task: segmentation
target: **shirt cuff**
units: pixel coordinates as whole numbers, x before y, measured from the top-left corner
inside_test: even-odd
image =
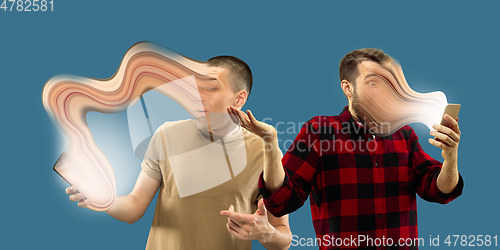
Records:
[[[292,187],[288,173],[285,170],[285,176],[283,184],[276,191],[271,194],[267,191],[264,185],[263,174],[259,177],[259,191],[264,199],[264,203],[269,212],[275,216],[280,217],[290,212],[288,206],[293,198]]]
[[[162,181],[162,176],[161,169],[155,164],[150,160],[143,160],[143,162],[141,164],[142,169],[147,175],[156,180]]]
[[[276,191],[271,194],[270,195],[268,191],[265,187],[265,183],[263,177],[263,171],[260,175],[258,185],[259,191],[262,196],[265,200],[269,200],[276,197],[277,193],[283,189],[285,187],[286,187],[289,181],[289,177],[285,170],[285,177],[282,185]]]
[[[462,177],[459,173],[459,179],[456,187],[455,187],[454,191],[448,194],[445,194],[441,192],[437,186],[437,180],[435,183],[438,193],[437,195],[442,199],[443,199],[443,204],[446,204],[452,201],[461,195],[463,190],[464,184],[464,182]]]

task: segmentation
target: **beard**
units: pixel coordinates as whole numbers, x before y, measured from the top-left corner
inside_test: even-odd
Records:
[[[356,115],[352,117],[357,121],[360,122],[363,126],[367,127],[367,120],[366,116],[367,112],[359,102],[359,99],[357,94],[356,93],[354,90],[352,98],[352,102],[351,107],[355,114]]]
[[[351,108],[355,114],[355,116],[353,115],[354,119],[361,123],[367,133],[377,136],[382,137],[390,135],[390,125],[392,125],[387,122],[381,121],[376,120],[372,114],[370,114],[370,108],[373,113],[373,107],[366,103],[367,102],[360,101],[360,99],[356,93],[356,91],[354,91],[352,99]],[[367,98],[366,96],[361,98]]]
[[[360,103],[359,97],[356,92],[354,90],[353,94],[351,107],[355,114],[355,117],[353,114],[353,118],[358,122],[365,128],[365,132],[371,134],[378,136],[385,136],[383,129],[376,121],[372,119],[372,117],[369,112],[365,107],[361,101]]]

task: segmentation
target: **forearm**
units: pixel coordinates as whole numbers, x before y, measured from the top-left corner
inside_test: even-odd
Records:
[[[282,250],[289,249],[291,242],[291,237],[292,237],[290,229],[286,226],[284,225],[275,226],[276,230],[272,233],[270,237],[264,240],[259,241],[266,249],[271,250]]]
[[[144,211],[141,211],[136,203],[134,196],[130,195],[125,196],[118,196],[114,204],[110,209],[106,210],[106,214],[107,213],[114,218],[121,221],[126,222],[130,224],[135,222],[142,218]]]
[[[459,180],[459,176],[457,162],[455,159],[454,161],[448,160],[444,160],[442,168],[437,178],[437,184],[438,188],[442,193],[447,194],[448,194],[454,191],[457,185]]]
[[[279,144],[276,136],[272,136],[272,137],[264,139],[265,147],[264,159],[263,166],[263,178],[265,183],[265,187],[270,194],[277,190],[283,183],[285,178],[285,173],[282,165],[281,158],[281,153],[279,148]]]

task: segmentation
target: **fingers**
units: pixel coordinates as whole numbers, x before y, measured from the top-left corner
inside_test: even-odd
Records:
[[[71,186],[65,189],[66,194],[73,194],[77,193],[77,191],[75,187],[73,186]]]
[[[240,239],[245,240],[258,240],[262,238],[262,234],[267,232],[267,229],[265,223],[268,223],[267,218],[267,211],[265,207],[262,198],[258,204],[258,208],[254,215],[246,214],[242,214],[234,212],[234,206],[231,205],[228,210],[221,211],[221,214],[228,217],[228,221],[226,225],[228,232],[232,235]],[[262,215],[257,213],[264,212],[265,214],[265,222],[262,221]]]
[[[251,235],[248,230],[248,228],[243,227],[238,224],[234,221],[230,219],[228,219],[228,223],[226,225],[227,228],[229,233],[234,236],[242,240],[249,240],[249,236]]]
[[[241,231],[241,226],[237,223],[229,218],[228,219],[228,224],[234,231],[239,232]]]
[[[228,216],[229,213],[235,212],[234,210],[234,206],[232,205],[230,205],[228,209],[229,210],[223,210],[219,213],[221,214],[219,215]]]
[[[231,224],[231,222],[228,222],[226,225],[228,232],[232,235],[242,240],[246,240],[246,237],[241,234],[239,234],[241,233],[237,230],[241,228],[235,226],[234,224]]]
[[[267,210],[265,206],[263,198],[261,198],[258,202],[258,208],[256,213],[260,214],[261,215],[267,215]]]
[[[228,112],[229,112],[239,117],[242,121],[246,121],[249,122],[250,120],[246,114],[240,110],[239,110],[232,106],[231,106],[229,107],[228,108]]]
[[[228,217],[229,220],[238,225],[253,224],[255,221],[252,215],[237,213],[238,212],[234,212],[234,207],[231,205],[228,210],[224,210],[219,213],[222,215]]]
[[[87,199],[84,200],[79,202],[78,205],[80,207],[86,207],[90,205],[91,204],[91,200]]]
[[[456,120],[451,117],[450,115],[446,114],[444,116],[444,119],[450,123],[451,127],[451,129],[455,132],[460,135],[460,132],[458,124],[458,116]]]
[[[447,144],[444,143],[431,138],[428,139],[428,140],[430,144],[435,146],[441,149],[446,150],[450,148]]]
[[[79,207],[86,207],[90,205],[92,201],[90,199],[86,199],[85,195],[82,193],[78,192],[74,186],[73,186],[66,188],[66,194],[71,194],[69,197],[70,201],[79,201],[78,204]]]
[[[247,114],[250,119],[251,123],[256,124],[257,122],[257,121],[253,114],[250,110],[247,110]]]
[[[65,189],[66,194],[70,194],[69,199],[71,201],[79,201],[78,204],[79,207],[85,207],[89,206],[92,202],[91,200],[86,198],[84,194],[79,192],[74,186],[71,186]]]
[[[228,108],[228,112],[229,110],[230,112],[238,117],[240,121],[242,126],[248,129],[251,127],[251,122],[248,116],[243,112],[231,106],[231,107]]]
[[[242,214],[233,211],[227,210],[223,210],[225,211],[221,211],[220,214],[227,217],[231,219],[239,224],[240,222],[245,221]]]
[[[229,113],[237,117],[238,117],[239,120],[243,123],[245,121],[249,121],[244,113],[238,110],[232,106],[231,106],[227,108],[228,113]]]
[[[235,228],[234,230],[234,226],[232,226],[231,221],[228,221],[227,225],[226,223],[228,231],[232,234],[234,235],[234,233],[238,234],[238,232]]]
[[[458,123],[456,126],[458,133],[456,132],[451,128],[438,124],[434,124],[433,127],[437,131],[431,131],[430,134],[444,141],[445,141],[446,136],[450,137],[451,139],[457,143],[460,141],[460,132],[458,129]],[[438,134],[444,134],[444,138],[443,138],[436,136]]]
[[[238,238],[243,239],[241,235],[240,236],[241,226],[230,218],[228,215],[231,214],[236,214],[234,211],[234,207],[233,205],[229,205],[231,206],[226,210],[221,211],[221,215],[222,215],[228,216],[228,220],[228,223],[226,224],[228,231],[230,234],[235,236]]]
[[[242,124],[241,123],[240,120],[238,116],[232,112],[231,111],[229,107],[227,110],[227,111],[229,115],[229,116],[233,122],[234,123],[238,125]]]
[[[442,155],[444,159],[456,160],[457,154],[457,150],[460,139],[460,131],[458,125],[458,117],[456,120],[447,114],[443,115],[447,123],[447,126],[444,126],[440,124],[434,124],[433,127],[436,131],[432,130],[429,134],[436,137],[433,139],[431,138],[428,140],[430,144],[435,146],[443,150]],[[448,125],[451,127],[447,127]]]
[[[435,136],[437,141],[439,142],[443,142],[448,146],[455,147],[458,143],[459,138],[451,138],[458,136],[453,132],[454,135],[450,135],[446,134],[436,131],[432,131],[431,130],[430,135]]]
[[[81,193],[78,193],[74,194],[70,196],[69,197],[70,200],[73,201],[81,201],[85,200],[85,196]]]

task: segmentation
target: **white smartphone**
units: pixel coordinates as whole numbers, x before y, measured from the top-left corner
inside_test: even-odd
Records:
[[[66,182],[71,186],[75,186],[74,185],[69,182],[63,175],[64,171],[65,170],[64,165],[68,165],[67,163],[69,155],[65,152],[63,152],[56,162],[53,167],[53,171],[54,171]],[[75,187],[76,191],[76,193],[80,193],[80,191]],[[88,199],[85,196],[84,200]]]

